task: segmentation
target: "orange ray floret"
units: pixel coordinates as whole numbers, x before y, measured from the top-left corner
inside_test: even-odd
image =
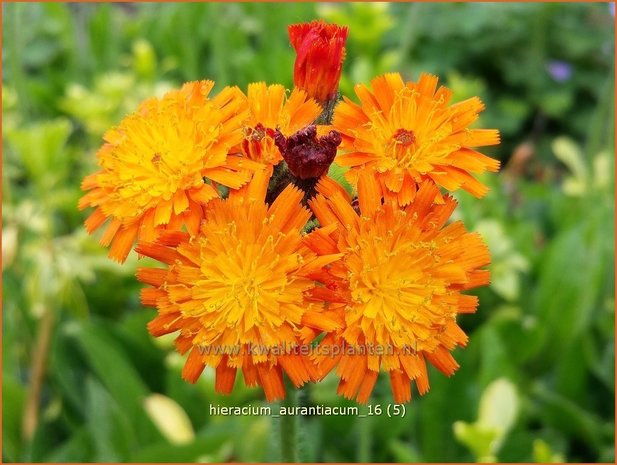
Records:
[[[470,129],[469,125],[476,120],[485,105],[476,97],[448,106],[452,91],[442,86],[437,88],[437,77],[423,73],[417,82],[404,82],[398,72],[381,76],[373,80],[370,88],[360,84],[356,85],[355,91],[360,101],[359,105],[346,98],[336,107],[333,122],[334,128],[342,134],[341,154],[335,159],[338,165],[351,167],[348,173],[349,181],[356,183],[359,170],[366,169],[376,177],[383,190],[395,194],[400,205],[408,205],[414,197],[418,184],[424,180],[429,180],[451,191],[461,188],[478,197],[484,196],[489,189],[470,174],[499,170],[499,161],[477,152],[473,148],[499,144],[499,132],[494,129]]]
[[[480,269],[490,263],[489,251],[479,235],[467,232],[461,222],[446,223],[457,203],[449,196],[445,196],[441,204],[434,203],[439,190],[431,181],[422,183],[413,202],[406,207],[399,206],[395,199],[376,196],[378,181],[366,171],[359,178],[359,213],[354,210],[342,188],[334,189],[332,183],[320,182],[317,187],[318,195],[308,203],[323,227],[307,236],[306,242],[312,249],[330,253],[343,253],[342,259],[330,266],[331,282],[326,284],[344,298],[344,303],[338,304],[344,323],[342,328],[329,332],[320,344],[329,346],[316,357],[323,376],[337,365],[336,372],[341,379],[338,393],[348,398],[354,398],[363,403],[368,401],[378,373],[384,371],[389,373],[395,402],[408,402],[411,398],[410,381],[414,379],[421,395],[428,390],[427,361],[447,375],[452,375],[458,366],[450,353],[456,346],[465,346],[467,337],[457,324],[457,314],[474,312],[478,302],[476,298],[460,294],[462,290],[488,283],[488,273]],[[328,240],[323,240],[324,231],[328,233]],[[325,355],[335,353],[336,357]]]
[[[241,152],[249,159],[266,164],[277,165],[283,157],[274,142],[274,133],[278,129],[284,136],[288,136],[313,123],[322,111],[318,103],[309,97],[303,90],[294,89],[288,97],[284,86],[277,84],[268,86],[262,82],[257,82],[248,85],[247,103],[249,110],[247,117],[243,123],[244,140],[236,150]]]
[[[154,242],[140,243],[136,249],[138,253],[160,260],[168,266],[160,270],[139,269],[137,277],[151,286],[142,293],[143,304],[157,307],[158,315],[148,326],[154,336],[180,331],[176,346],[181,353],[190,352],[182,375],[190,382],[195,382],[206,365],[216,368],[216,391],[223,393],[231,392],[238,369],[242,370],[247,386],[261,385],[269,402],[284,397],[283,372],[297,388],[319,375],[307,354],[293,348],[305,343],[306,336],[341,327],[323,308],[323,302],[312,299],[311,291],[316,288],[315,277],[321,273],[323,268],[339,258],[338,254],[315,254],[303,242],[302,229],[310,218],[310,211],[302,206],[303,192],[289,185],[270,206],[264,203],[271,168],[256,173],[252,181],[240,190],[231,192],[228,199],[215,199],[209,203],[198,236],[173,234],[169,241],[165,232]]]
[[[214,185],[218,183],[233,189],[239,188],[250,179],[251,172],[262,166],[247,159],[228,155],[229,149],[242,140],[242,122],[248,114],[241,91],[237,88],[226,87],[214,98],[207,97],[215,84],[211,81],[188,82],[179,90],[171,91],[161,98],[153,98],[143,102],[136,112],[128,116],[104,135],[105,143],[97,154],[100,171],[85,178],[81,186],[87,192],[79,202],[79,208],[93,207],[97,208],[86,221],[86,229],[91,233],[110,220],[101,242],[105,245],[111,244],[110,257],[118,261],[124,261],[136,239],[153,240],[161,229],[179,230],[184,224],[194,234],[203,215],[202,207],[219,194]]]

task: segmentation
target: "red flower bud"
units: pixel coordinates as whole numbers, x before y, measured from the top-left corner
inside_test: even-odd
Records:
[[[326,23],[322,21],[313,21],[309,23],[302,23],[288,26],[290,40],[297,54],[294,69],[294,85],[306,91],[308,95],[318,101],[322,106],[326,107],[328,102],[336,97],[342,69],[342,65],[345,55],[345,44],[348,33],[348,28]]]
[[[341,135],[336,131],[332,130],[326,135],[318,138],[316,126],[310,125],[295,133],[287,138],[278,130],[275,132],[274,139],[276,145],[279,149],[289,168],[292,174],[298,178],[304,180],[314,178],[318,178],[327,172],[335,157],[338,145],[341,143]]]

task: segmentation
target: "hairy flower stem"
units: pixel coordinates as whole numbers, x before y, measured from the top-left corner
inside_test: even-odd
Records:
[[[315,124],[324,125],[328,125],[332,123],[334,113],[334,109],[338,100],[338,96],[335,97],[328,101],[322,106],[323,110],[322,112],[315,122]]]
[[[372,434],[372,417],[368,416],[357,421],[358,435],[358,454],[357,461],[360,463],[367,463],[371,462]]]
[[[281,454],[282,462],[291,463],[297,463],[298,461],[297,419],[295,415],[282,415],[280,423],[281,431]],[[281,406],[288,407],[296,407],[298,404],[298,394],[297,389],[287,389],[286,398],[282,401]]]
[[[305,180],[295,177],[289,170],[285,161],[282,161],[275,167],[273,175],[270,181],[266,197],[266,204],[267,202],[270,206],[278,196],[289,184],[293,184],[304,192],[302,203],[305,207],[308,201],[316,194],[315,186],[320,178],[310,178]]]
[[[274,167],[274,171],[269,183],[268,189],[265,200],[267,204],[271,205],[278,196],[292,180],[293,176],[290,172],[285,161],[282,160],[279,164]]]

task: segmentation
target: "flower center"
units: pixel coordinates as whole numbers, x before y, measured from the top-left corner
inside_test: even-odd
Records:
[[[415,144],[416,140],[415,135],[413,131],[401,128],[396,131],[392,137],[395,141],[397,143],[405,147]]]
[[[266,135],[267,130],[260,122],[253,128],[249,127],[245,127],[244,130],[245,139],[248,141],[260,142]]]
[[[249,336],[254,331],[260,332],[280,327],[285,321],[299,323],[302,313],[303,293],[313,285],[309,279],[290,278],[289,274],[294,272],[301,257],[289,252],[289,248],[297,247],[301,239],[299,235],[268,235],[264,241],[260,224],[256,224],[255,217],[241,215],[241,208],[236,212],[226,212],[227,216],[239,213],[237,218],[219,230],[211,232],[208,239],[200,238],[199,253],[201,260],[199,276],[192,285],[192,297],[202,303],[188,312],[197,317],[204,317],[208,321],[215,321],[220,331],[228,329],[241,339]],[[214,227],[214,223],[204,223],[204,228]],[[213,218],[222,212],[213,212]]]
[[[397,168],[412,168],[420,155],[420,149],[417,138],[416,133],[411,130],[403,128],[398,128],[386,142],[385,148],[387,155],[384,161],[386,170]]]
[[[416,340],[417,335],[425,331],[427,322],[434,318],[430,311],[440,315],[445,311],[436,302],[447,292],[439,278],[431,276],[438,273],[440,257],[433,242],[420,240],[411,233],[415,228],[402,215],[386,234],[373,228],[366,229],[357,236],[348,238],[350,248],[357,251],[346,259],[346,264],[349,270],[349,288],[354,304],[348,311],[348,318],[354,321],[360,320],[364,335],[379,344],[398,343],[405,340]]]
[[[251,276],[243,276],[238,278],[237,281],[233,282],[230,291],[230,297],[234,298],[235,300],[244,311],[244,318],[248,312],[252,313],[253,319],[259,320],[261,315],[261,302],[260,287],[255,275]]]
[[[280,156],[277,151],[274,145],[274,130],[265,127],[262,123],[258,123],[255,127],[244,127],[244,140],[242,144],[244,154],[250,159],[263,162],[275,164],[280,160]]]

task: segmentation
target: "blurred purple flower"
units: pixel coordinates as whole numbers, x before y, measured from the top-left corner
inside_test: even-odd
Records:
[[[615,2],[611,2],[607,5],[609,6],[609,11],[614,18],[615,16]]]
[[[572,72],[572,66],[567,62],[562,61],[558,60],[553,60],[546,63],[546,68],[548,72],[555,81],[560,82],[564,82],[570,79]]]

